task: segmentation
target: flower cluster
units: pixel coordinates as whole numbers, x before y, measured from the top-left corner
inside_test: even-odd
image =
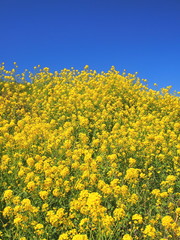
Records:
[[[179,219],[180,211],[179,193],[180,179],[180,125],[179,121],[180,111],[180,100],[177,94],[169,94],[170,87],[158,91],[150,89],[134,74],[119,73],[113,66],[107,73],[98,73],[86,67],[81,71],[64,69],[60,72],[51,73],[49,67],[38,70],[39,66],[34,69],[35,73],[29,73],[28,78],[30,82],[26,81],[27,71],[21,74],[16,74],[17,64],[12,71],[6,71],[3,63],[0,67],[0,188],[1,192],[0,201],[0,239],[6,240],[11,239],[18,240],[37,239],[46,240],[50,239],[67,240],[120,239],[124,240],[159,239],[170,239],[175,240],[180,237]]]

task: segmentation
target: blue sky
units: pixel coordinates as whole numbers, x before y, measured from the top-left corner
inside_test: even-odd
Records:
[[[73,67],[81,71],[85,65],[89,65],[91,69],[99,71],[108,71],[113,64],[120,73],[125,69],[130,73],[138,72],[138,77],[147,79],[150,87],[156,82],[160,88],[172,85],[174,90],[180,91],[180,0],[71,0],[1,0],[0,13],[1,30],[0,33],[0,63],[4,61],[8,70],[13,67],[13,61],[17,62],[20,73],[25,69],[32,71],[34,66],[41,65],[41,67],[50,67],[51,71],[59,71],[64,68],[68,68]]]

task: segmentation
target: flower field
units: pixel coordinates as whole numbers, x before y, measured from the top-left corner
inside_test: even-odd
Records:
[[[169,94],[170,86],[159,91],[149,89],[144,80],[140,80],[135,74],[118,73],[113,66],[107,73],[98,73],[85,66],[82,71],[78,71],[73,68],[51,73],[49,68],[37,69],[27,77],[27,72],[16,74],[16,70],[7,71],[2,63],[0,70],[0,239],[5,240],[152,240],[177,240],[180,236],[180,223],[179,219],[180,211],[180,99],[178,94]]]

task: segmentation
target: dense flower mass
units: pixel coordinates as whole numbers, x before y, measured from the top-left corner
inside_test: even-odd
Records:
[[[51,240],[119,240],[168,239],[177,240],[180,236],[179,218],[180,210],[180,103],[178,93],[169,93],[170,86],[159,91],[150,89],[134,74],[119,73],[113,66],[107,73],[90,70],[87,66],[81,71],[65,69],[60,72],[51,73],[49,68],[35,69],[35,73],[29,73],[16,74],[17,65],[12,71],[6,71],[3,63],[0,68],[0,213],[0,239],[26,240],[30,239]]]

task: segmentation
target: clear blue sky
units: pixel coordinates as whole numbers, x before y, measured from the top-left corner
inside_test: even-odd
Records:
[[[180,91],[180,0],[0,0],[0,21],[1,25],[0,36],[0,63],[4,62],[8,69],[13,68],[13,62],[16,61],[20,71],[27,69],[32,71],[34,66],[41,65],[41,67],[50,67],[51,71],[59,70],[66,68],[74,67],[81,71],[85,65],[89,65],[91,69],[99,71],[108,71],[113,64],[120,73],[125,69],[130,73],[138,72],[138,77],[147,79],[150,87],[155,83],[159,84],[159,88],[172,85],[174,90]]]

